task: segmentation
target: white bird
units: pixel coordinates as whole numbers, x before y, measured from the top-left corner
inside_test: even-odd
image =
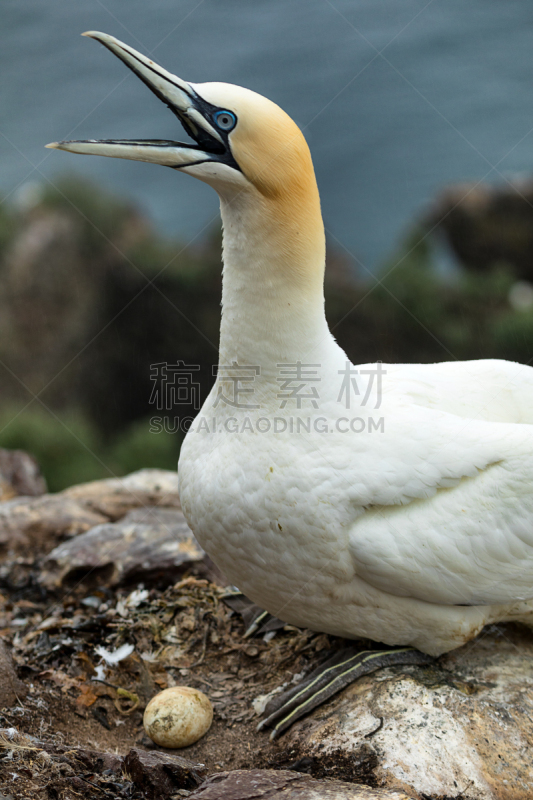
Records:
[[[62,142],[47,146],[79,153],[119,157],[167,165],[210,184],[219,193],[224,233],[224,266],[219,371],[216,383],[183,444],[179,464],[180,492],[184,514],[199,541],[230,580],[259,605],[289,623],[349,638],[365,637],[392,645],[411,645],[434,656],[457,647],[474,637],[486,623],[513,620],[533,625],[533,368],[497,360],[415,365],[351,365],[329,331],[324,314],[323,286],[325,246],[318,191],[308,146],[299,128],[277,105],[252,91],[223,83],[192,84],[174,76],[128,46],[101,32],[84,34],[98,40],[122,60],[174,112],[195,142],[124,140]]]

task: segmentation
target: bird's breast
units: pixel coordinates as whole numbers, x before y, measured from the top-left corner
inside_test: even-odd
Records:
[[[316,460],[314,464],[305,453],[295,453],[289,443],[262,440],[259,445],[257,437],[202,435],[189,433],[183,445],[179,466],[180,494],[183,510],[198,541],[228,578],[256,602],[269,610],[289,601],[292,594],[299,593],[300,602],[304,602],[307,592],[312,591],[315,603],[317,592],[326,594],[353,578],[353,563],[348,550],[348,517],[337,491],[331,483],[331,470]]]

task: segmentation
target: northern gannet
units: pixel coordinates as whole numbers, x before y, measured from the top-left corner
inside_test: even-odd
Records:
[[[232,582],[257,604],[289,623],[349,638],[364,637],[391,645],[411,645],[434,656],[465,644],[487,623],[513,620],[533,625],[533,368],[515,363],[493,360],[415,365],[351,365],[328,329],[324,312],[325,239],[318,191],[309,149],[299,128],[277,105],[252,91],[224,83],[189,84],[111,36],[92,31],[86,35],[98,40],[121,59],[175,114],[195,143],[153,140],[85,140],[47,145],[72,152],[132,159],[169,166],[210,184],[219,194],[224,233],[224,271],[218,380],[183,443],[179,463],[180,494],[184,513],[197,539]]]

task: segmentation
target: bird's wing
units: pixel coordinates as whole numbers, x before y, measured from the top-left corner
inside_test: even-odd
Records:
[[[453,604],[485,604],[507,602],[533,596],[533,425],[491,422],[469,419],[402,400],[397,403],[389,401],[383,405],[384,432],[374,432],[371,445],[364,452],[359,438],[352,456],[351,469],[353,498],[366,508],[355,520],[350,533],[350,547],[357,574],[373,585],[393,594],[411,596],[430,602]]]
[[[384,365],[386,376],[383,380],[383,390],[398,397],[402,396],[416,404],[435,409],[443,410],[464,418],[504,422],[533,423],[533,368],[523,364],[502,360],[484,360],[443,362],[431,364],[398,364]]]

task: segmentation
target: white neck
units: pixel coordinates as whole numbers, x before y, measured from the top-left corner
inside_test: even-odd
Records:
[[[224,262],[219,365],[237,364],[260,366],[263,379],[275,381],[280,363],[309,362],[319,363],[331,357],[332,350],[339,350],[327,326],[324,311],[323,281],[324,265],[323,226],[319,218],[319,230],[308,236],[299,214],[291,214],[292,209],[282,208],[257,194],[251,196],[243,193],[228,200],[220,200],[224,234],[223,254]]]

